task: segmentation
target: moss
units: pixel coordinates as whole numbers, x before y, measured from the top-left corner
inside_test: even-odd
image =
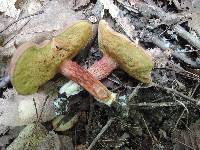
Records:
[[[123,70],[124,70],[131,76],[142,82],[147,83],[151,82],[151,71],[153,67],[153,62],[151,56],[145,52],[145,50],[140,47],[121,34],[118,33],[114,31],[108,26],[106,22],[102,20],[99,24],[98,38],[99,42],[100,49],[105,53],[109,55],[115,59]]]
[[[52,40],[52,42],[42,47],[38,47],[36,44],[26,49],[22,54],[17,60],[14,68],[11,74],[11,81],[13,85],[19,94],[25,95],[35,93],[42,84],[53,78],[56,73],[59,66],[62,61],[73,58],[81,49],[81,48],[85,47],[87,43],[90,39],[92,35],[92,25],[85,21],[81,21],[66,29],[66,30]]]

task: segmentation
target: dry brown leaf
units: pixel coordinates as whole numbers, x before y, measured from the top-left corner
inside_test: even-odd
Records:
[[[17,19],[20,13],[20,10],[18,9],[16,9],[15,4],[16,0],[0,0],[0,12],[2,12],[7,16]]]
[[[16,22],[12,24],[11,23],[15,20],[9,20],[6,18],[0,18],[1,19],[0,24],[0,29],[6,29],[7,30],[3,30],[3,34],[7,37],[6,41],[8,42],[7,43],[4,47],[6,52],[7,48],[11,47],[15,44],[20,45],[25,42],[28,41],[36,42],[51,38],[53,36],[52,32],[56,30],[59,30],[77,20],[79,20],[83,18],[83,13],[80,11],[75,12],[73,9],[73,0],[54,0],[52,1],[46,1],[46,3],[44,3],[42,7],[38,6],[39,5],[34,4],[34,8],[30,3],[29,7],[25,8],[24,8],[22,16],[30,16]],[[44,13],[36,13],[35,15],[31,14],[37,11],[37,10],[42,12]],[[6,28],[6,27],[11,24],[9,28]],[[3,53],[2,51],[1,54]]]

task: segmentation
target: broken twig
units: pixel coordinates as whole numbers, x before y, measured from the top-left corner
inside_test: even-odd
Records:
[[[155,83],[151,83],[154,85],[152,86],[158,87],[165,90],[170,93],[174,93],[174,94],[187,100],[191,102],[197,104],[195,105],[200,105],[200,101],[197,100],[189,96],[183,94],[179,92],[174,89],[173,89],[159,85]]]
[[[95,138],[87,149],[87,150],[91,150],[99,139],[100,139],[102,135],[110,126],[114,120],[114,118],[112,118],[108,120],[106,124],[102,129],[100,132]]]
[[[149,102],[151,103],[143,102],[142,103],[130,104],[131,106],[142,107],[150,107],[151,109],[154,108],[167,107],[182,106],[180,103],[176,102],[167,102],[153,103]],[[185,102],[183,103],[186,105],[191,103]]]

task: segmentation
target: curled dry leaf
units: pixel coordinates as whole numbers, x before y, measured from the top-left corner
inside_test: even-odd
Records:
[[[47,99],[47,101],[44,107],[44,109],[43,106],[43,105],[46,99],[46,94],[45,94],[42,92],[41,92],[26,96],[18,95],[15,90],[8,89],[3,95],[4,98],[0,98],[0,109],[1,113],[0,120],[1,124],[5,125],[6,126],[19,126],[28,124],[33,122],[37,120],[38,119],[37,116],[34,104],[33,97],[35,100],[38,113],[39,114],[41,114],[42,110],[43,109],[43,112],[41,117],[41,121],[44,122],[45,122],[54,118],[55,116],[55,112],[52,103],[52,98]]]
[[[16,0],[5,0],[7,1],[3,0],[0,0],[0,12],[3,12],[5,15],[16,19],[16,17],[17,19],[20,13],[20,10],[18,9],[16,9],[15,4]]]

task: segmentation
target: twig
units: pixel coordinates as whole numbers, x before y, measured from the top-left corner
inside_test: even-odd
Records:
[[[194,150],[193,147],[190,146],[185,143],[184,143],[180,141],[176,138],[175,141],[179,143],[192,150]]]
[[[194,37],[191,33],[187,32],[184,28],[179,25],[174,25],[176,26],[173,26],[174,31],[180,36],[186,40],[192,45],[197,48],[200,49],[200,42],[198,38]]]
[[[99,139],[100,139],[103,133],[107,130],[114,120],[114,118],[110,118],[107,122],[105,126],[104,126],[100,132],[95,138],[87,149],[87,150],[91,150]]]
[[[184,28],[179,25],[174,25],[173,28],[176,33],[183,38],[193,45],[195,47],[199,49],[200,49],[200,42],[198,38],[194,37],[191,33],[187,32]],[[161,20],[165,21],[166,18],[170,18],[172,17],[171,15],[177,16],[175,15],[177,14],[170,14],[165,12],[160,8],[155,5],[151,6],[152,5],[148,5],[148,7],[153,7],[155,12],[157,13],[156,14]],[[155,14],[155,13],[153,14],[154,16]],[[140,4],[142,4],[141,2]]]
[[[130,104],[131,106],[142,107],[148,107],[152,109],[153,108],[168,107],[181,106],[183,105],[177,102],[167,102],[153,103],[149,102],[151,103],[143,102],[142,103]],[[191,103],[185,102],[182,102],[186,105]]]
[[[184,109],[181,114],[176,123],[174,128],[172,132],[174,132],[180,120],[184,114],[186,109],[184,107]]]
[[[200,82],[198,82],[195,87],[190,96],[193,96],[197,89],[200,85]]]
[[[136,96],[138,92],[141,87],[141,84],[138,84],[135,88],[130,95],[128,99],[128,102],[133,101],[134,101],[134,97]]]
[[[165,90],[169,93],[173,93],[178,96],[183,98],[191,102],[197,104],[195,105],[200,105],[200,101],[197,100],[193,98],[183,94],[179,92],[174,89],[168,88],[169,87],[164,87],[155,83],[151,83],[153,84],[153,86],[161,88]]]
[[[182,102],[178,100],[174,97],[172,98],[175,99],[176,103],[177,102],[184,107],[184,108],[187,112],[188,114],[189,112],[189,111],[185,104],[185,103]]]
[[[198,81],[199,83],[200,79],[198,75],[191,72],[185,70],[181,67],[179,65],[172,63],[174,62],[169,61],[168,63],[168,67],[165,68],[167,69],[171,70],[170,69],[174,71],[179,74],[183,75],[194,80]]]
[[[3,44],[3,47],[7,44],[18,35],[21,31],[30,21],[30,18],[19,30],[15,32],[14,36],[13,36]]]
[[[156,7],[155,3],[150,0],[148,4],[140,1],[135,4],[135,6],[138,10],[141,13],[145,16],[147,17],[151,17],[151,15],[159,17],[160,20],[164,22],[164,24],[168,25],[168,26],[172,25],[172,27],[177,34],[186,40],[192,45],[197,48],[200,49],[200,40],[192,35],[191,33],[187,32],[184,28],[179,25],[175,25],[185,18],[187,18],[190,16],[185,16],[172,13],[167,13],[157,6]],[[130,11],[130,6],[123,4],[124,7]],[[121,1],[120,3],[122,4]]]
[[[147,4],[143,2],[140,1],[135,4],[135,6],[138,10],[141,13],[146,17],[150,17],[151,15],[159,17],[159,19],[163,21],[164,23],[165,24],[169,26],[172,25],[175,32],[177,32],[178,35],[185,39],[194,46],[200,49],[200,41],[195,37],[179,25],[174,25],[181,21],[181,20],[185,18],[185,16],[171,13],[167,13],[160,8],[158,7],[151,1]],[[172,53],[172,56],[175,57],[180,60],[189,65],[193,68],[198,69],[200,68],[200,64],[199,63],[194,61],[185,55],[183,54],[178,53],[177,50],[174,52],[172,52],[173,51],[171,47],[167,47],[165,43],[162,41],[156,36],[152,35],[148,33],[145,33],[145,37],[146,36],[150,38],[150,42],[152,42],[159,47],[164,50],[171,50]],[[133,9],[129,4],[126,4],[120,0],[117,0],[117,1],[130,11],[134,11],[134,7]]]
[[[39,118],[38,111],[35,99],[33,98],[34,105],[36,113],[37,119],[38,121]]]
[[[195,47],[199,49],[200,49],[200,40],[192,35],[192,34],[188,32],[183,28],[179,25],[175,25],[173,24],[177,24],[182,18],[183,20],[183,16],[178,16],[177,14],[167,13],[160,8],[155,5],[153,4],[155,3],[148,4],[142,3],[144,2],[140,2],[136,4],[136,6],[141,13],[146,16],[148,16],[150,15],[148,14],[155,15],[164,22],[168,22],[174,20],[174,19],[177,20],[169,25],[173,25],[173,27],[174,31],[180,36],[186,40],[190,43]],[[146,15],[147,13],[148,15]],[[168,23],[164,23],[166,24]]]
[[[198,62],[194,61],[183,53],[181,52],[176,51],[178,50],[173,51],[171,47],[170,45],[170,47],[166,45],[166,43],[158,38],[159,37],[152,35],[154,36],[147,36],[151,38],[147,40],[149,40],[157,46],[162,49],[166,51],[171,51],[171,55],[176,58],[180,60],[191,67],[192,68],[198,69],[200,68],[200,64]]]
[[[21,20],[31,17],[42,14],[43,13],[44,13],[43,9],[42,11],[39,11],[33,14],[20,18],[11,23],[1,31],[0,32],[1,33],[8,29],[10,27],[14,24],[20,21]]]
[[[152,143],[152,144],[156,143],[154,142],[158,140],[153,138],[154,136],[153,137],[149,129],[143,116],[142,114],[142,119],[146,128],[147,131],[150,137],[151,137]],[[153,148],[153,145],[152,146]]]

